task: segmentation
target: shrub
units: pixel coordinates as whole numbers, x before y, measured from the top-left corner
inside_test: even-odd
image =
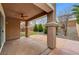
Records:
[[[47,27],[45,27],[44,30],[44,34],[47,34]]]
[[[76,17],[77,18],[76,21],[79,25],[79,5],[74,5],[74,8],[72,9],[73,13]]]
[[[39,32],[43,32],[43,28],[42,24],[39,24],[38,28]]]
[[[38,27],[36,23],[33,30],[34,32],[38,32]]]

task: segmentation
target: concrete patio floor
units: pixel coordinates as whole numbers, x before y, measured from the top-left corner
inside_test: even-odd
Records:
[[[79,41],[74,41],[66,39],[60,38],[57,37],[56,40],[56,48],[54,50],[50,50],[47,46],[47,36],[45,35],[33,35],[28,38],[23,37],[20,39],[8,41],[6,42],[1,53],[1,55],[47,55],[45,54],[52,55],[78,55],[79,53]]]
[[[48,50],[46,43],[45,43],[38,39],[37,41],[37,39],[29,38],[22,37],[22,38],[15,40],[7,41],[5,44],[1,53],[1,55],[38,55],[42,54],[45,50]]]
[[[79,41],[76,41],[63,38],[56,37],[56,48],[50,51],[49,55],[79,55]],[[47,36],[45,35],[32,35],[34,36],[30,36],[34,39],[36,38],[42,41],[44,41],[45,44],[47,41]]]

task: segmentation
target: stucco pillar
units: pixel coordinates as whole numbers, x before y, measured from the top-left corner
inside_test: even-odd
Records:
[[[56,46],[56,25],[57,25],[55,21],[55,14],[52,12],[51,12],[47,15],[47,19],[48,21],[46,25],[48,29],[47,40],[47,44],[49,48],[54,49]]]
[[[28,21],[25,21],[25,27],[26,25],[25,30],[25,36],[28,37]]]

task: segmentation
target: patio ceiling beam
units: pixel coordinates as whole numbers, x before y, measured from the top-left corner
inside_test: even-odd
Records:
[[[48,5],[50,4],[42,3],[43,4],[39,3],[34,3],[34,5],[38,7],[44,11],[48,13],[52,11],[54,10]]]
[[[48,6],[54,10],[54,7],[55,3],[46,3]]]
[[[38,14],[26,20],[26,21],[30,21],[39,17],[43,16],[47,14],[46,12],[42,12]]]

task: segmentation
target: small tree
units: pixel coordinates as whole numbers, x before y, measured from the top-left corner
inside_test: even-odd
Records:
[[[38,27],[36,23],[33,30],[34,32],[38,32]]]
[[[38,28],[39,27],[38,31],[39,29],[39,32],[43,32],[43,28],[42,24],[39,24]]]
[[[47,27],[45,27],[44,30],[44,34],[47,34]]]

